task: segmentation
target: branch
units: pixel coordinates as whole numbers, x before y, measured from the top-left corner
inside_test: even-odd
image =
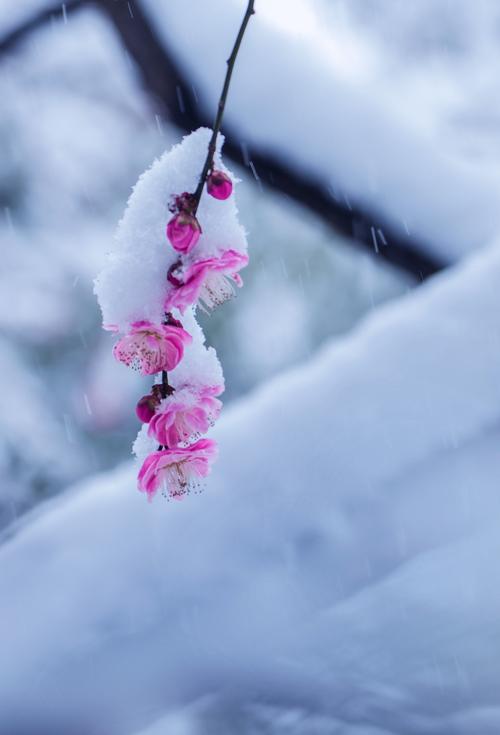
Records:
[[[227,63],[227,70],[225,79],[218,106],[211,139],[208,148],[207,156],[194,197],[195,206],[193,212],[195,214],[200,201],[206,179],[209,172],[213,166],[213,159],[215,154],[217,137],[221,126],[226,102],[232,75],[238,52],[247,26],[251,16],[254,12],[254,0],[249,0],[246,12],[243,19],[232,51]]]
[[[24,40],[34,31],[40,27],[57,18],[64,19],[63,8],[63,4],[59,2],[36,13],[6,35],[0,42],[0,57],[14,50],[17,45]],[[64,5],[64,12],[68,14],[88,3],[88,0],[68,0]]]
[[[263,183],[311,210],[335,230],[372,253],[378,253],[383,259],[422,280],[444,268],[447,264],[431,253],[431,248],[406,233],[375,212],[362,206],[335,200],[329,193],[327,183],[308,176],[285,160],[256,148],[243,147],[236,132],[225,127],[225,155],[235,163],[251,168],[254,175]],[[145,88],[153,98],[160,113],[180,128],[188,132],[201,126],[211,127],[210,115],[198,103],[189,80],[161,41],[137,0],[73,0],[66,3],[66,14],[83,6],[93,5],[101,9],[111,20],[124,46],[137,65]],[[0,42],[0,55],[11,50],[30,33],[52,17],[61,15],[61,4],[57,3],[14,31]]]

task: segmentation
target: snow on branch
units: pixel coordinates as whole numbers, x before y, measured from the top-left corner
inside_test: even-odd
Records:
[[[420,242],[414,234],[410,237],[400,227],[395,227],[375,210],[332,196],[327,183],[315,176],[310,175],[274,151],[253,146],[243,146],[237,130],[225,127],[225,155],[236,164],[247,166],[252,162],[252,169],[257,172],[261,182],[310,210],[351,242],[357,244],[420,279],[425,279],[448,264],[433,252],[427,243]],[[197,128],[211,125],[210,115],[201,102],[196,99],[191,81],[163,40],[159,38],[155,28],[136,0],[73,0],[64,4],[66,15],[85,6],[94,6],[106,14],[112,22],[125,48],[137,65],[144,86],[151,96],[161,114],[187,133]],[[0,40],[0,56],[13,50],[32,32],[55,17],[61,17],[61,3],[56,3],[52,6],[44,9]]]
[[[141,398],[136,408],[137,416],[144,423],[133,449],[142,463],[138,476],[138,488],[151,499],[160,489],[167,498],[180,498],[189,491],[198,489],[200,480],[208,475],[218,449],[214,440],[201,438],[218,417],[222,406],[218,398],[225,388],[221,368],[213,349],[204,347],[204,335],[195,318],[197,305],[207,310],[230,298],[242,283],[239,272],[248,262],[246,236],[238,221],[231,174],[222,168],[219,133],[235,61],[249,20],[254,11],[254,0],[248,0],[248,5],[227,65],[226,75],[212,130],[200,129],[188,136],[158,161],[139,179],[118,229],[115,249],[109,256],[107,265],[96,281],[96,290],[102,310],[104,329],[123,334],[113,349],[116,360],[156,378],[149,394]],[[164,226],[168,210],[173,215]]]

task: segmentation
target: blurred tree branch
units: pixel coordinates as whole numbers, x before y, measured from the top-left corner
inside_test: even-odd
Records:
[[[421,243],[374,212],[349,202],[346,198],[341,202],[329,192],[326,182],[319,181],[272,153],[244,145],[235,132],[226,126],[224,133],[226,138],[224,152],[234,163],[251,168],[253,174],[262,183],[279,192],[312,211],[336,231],[419,279],[423,280],[446,266]],[[196,97],[191,83],[159,37],[137,0],[68,0],[63,7],[60,2],[35,14],[0,40],[0,57],[12,51],[35,30],[55,18],[61,18],[85,6],[96,6],[110,19],[126,50],[136,63],[144,85],[161,115],[186,132],[201,126],[211,127],[211,117]]]

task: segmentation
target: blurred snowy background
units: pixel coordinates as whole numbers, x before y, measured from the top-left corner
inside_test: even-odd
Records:
[[[366,394],[366,406],[393,370],[396,383],[411,373],[421,354],[403,341],[407,327],[396,324],[408,293],[428,289],[420,283],[433,272],[448,266],[452,278],[457,262],[494,240],[500,228],[498,197],[500,146],[500,6],[497,0],[258,0],[234,77],[226,117],[234,159],[226,161],[242,181],[236,190],[241,219],[249,233],[251,264],[244,273],[245,289],[203,323],[209,342],[216,347],[226,375],[226,405],[235,404],[222,435],[260,427],[244,399],[255,387],[284,372],[267,390],[274,396],[285,390],[288,368],[299,377],[316,354],[323,355],[373,311],[384,324],[396,323],[395,348],[374,364],[368,349],[362,375],[380,377]],[[25,511],[85,480],[94,488],[115,486],[99,474],[127,460],[138,426],[134,409],[142,379],[113,361],[110,336],[102,331],[92,283],[103,262],[133,183],[150,162],[190,129],[190,118],[212,114],[225,71],[224,63],[245,5],[244,0],[96,0],[55,3],[45,0],[2,0],[0,7],[0,233],[3,266],[0,275],[0,358],[3,380],[0,389],[0,523],[7,541],[52,512],[50,504],[25,517]],[[186,716],[183,706],[214,690],[180,682],[166,714],[140,695],[119,718],[120,686],[105,707],[80,669],[75,679],[90,704],[107,711],[102,726],[80,702],[86,720],[68,729],[65,710],[61,733],[188,734],[203,721],[200,733],[352,733],[367,734],[454,733],[481,735],[500,732],[499,698],[491,681],[500,681],[500,668],[485,651],[500,653],[498,625],[485,640],[477,629],[466,643],[484,677],[481,720],[420,720],[416,684],[409,682],[415,717],[401,728],[373,706],[360,718],[348,709],[356,677],[336,697],[327,684],[316,711],[328,710],[330,697],[342,719],[303,718],[311,700],[286,693],[296,690],[292,663],[268,708],[256,688],[257,705],[244,713],[233,703],[214,706],[202,699]],[[393,432],[418,436],[440,419],[440,396],[457,371],[461,376],[444,409],[446,428],[425,451],[439,453],[499,421],[499,392],[482,372],[487,358],[500,377],[498,317],[482,343],[473,343],[495,308],[495,261],[473,280],[479,300],[467,333],[467,313],[455,321],[451,308],[444,319],[457,343],[449,354],[440,340],[420,348],[443,357],[425,377],[398,385],[399,399],[386,398],[400,419]],[[338,432],[345,435],[332,476],[310,468],[308,452],[295,448],[298,476],[322,486],[333,477],[331,492],[343,495],[343,513],[349,506],[347,488],[367,488],[372,481],[344,467],[372,461],[370,450],[343,444],[363,428],[375,438],[384,428],[376,423],[385,405],[365,411],[344,401],[334,373],[348,372],[342,356],[332,362],[332,389],[318,388],[330,413],[339,405]],[[63,643],[34,653],[51,670],[52,686],[34,685],[52,718],[58,682],[77,654],[68,655]],[[161,71],[145,26],[181,75],[161,100]],[[439,316],[438,309],[411,315],[408,322],[417,341]],[[215,691],[234,662],[231,655],[222,665],[213,648],[201,667],[208,678],[217,660]],[[15,569],[20,558],[28,578],[36,572],[23,548],[12,562],[0,556],[0,569]],[[459,662],[451,666],[471,708],[475,692]],[[307,528],[301,536],[307,559],[322,555],[315,535]],[[29,713],[18,733],[58,733],[56,719],[33,729]],[[406,396],[422,401],[430,411],[425,417],[402,413]],[[302,591],[320,605],[325,578],[308,580]],[[383,448],[404,465],[405,450],[394,437],[384,435]],[[74,575],[75,593],[62,604],[78,608],[78,563],[63,574],[63,586]],[[316,635],[310,669],[319,680],[326,675]],[[319,412],[311,435],[337,441]],[[2,596],[25,599],[17,576],[2,588]],[[265,481],[252,468],[248,477],[260,504]],[[233,550],[237,535],[214,526],[229,546],[220,546],[221,557]],[[475,461],[468,463],[467,488],[480,493]],[[373,496],[353,514],[363,527],[375,501]],[[251,598],[243,595],[231,613],[242,621]],[[271,461],[260,473],[281,478],[282,464]],[[458,368],[468,359],[471,343],[477,362],[470,374]],[[453,676],[438,664],[432,670],[433,682]],[[315,460],[325,466],[332,450],[326,442]],[[39,636],[46,636],[50,610],[41,612]],[[123,545],[118,520],[107,543]],[[13,685],[5,697],[16,704],[23,687]],[[388,479],[374,469],[372,493]],[[446,714],[461,708],[445,691]],[[95,658],[114,675],[120,662]],[[92,516],[101,512],[97,502],[81,535],[93,530]],[[406,537],[398,542],[417,554],[422,549]],[[427,514],[413,497],[413,516],[423,519]],[[254,664],[260,684],[273,675]],[[156,617],[145,602],[143,613],[148,627]],[[283,179],[273,178],[276,162],[286,168]],[[35,587],[32,605],[41,605],[44,594]],[[255,522],[272,526],[268,510]],[[234,477],[233,493],[239,493],[243,475]],[[362,549],[361,558],[370,558],[372,540]],[[494,469],[481,475],[490,489]],[[297,481],[297,499],[310,491]],[[471,501],[447,496],[450,506]],[[428,511],[447,516],[429,500]],[[200,503],[206,513],[212,501],[204,496]],[[331,534],[348,534],[341,522]],[[140,730],[157,717],[157,729]],[[130,478],[122,496],[135,492]],[[32,670],[26,661],[15,677]],[[378,310],[390,300],[394,311]],[[321,495],[317,513],[328,504]],[[117,634],[110,616],[108,634]],[[300,417],[293,437],[302,431]],[[235,443],[236,455],[247,450]]]

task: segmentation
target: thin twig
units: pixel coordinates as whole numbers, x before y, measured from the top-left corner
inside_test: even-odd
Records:
[[[227,62],[227,70],[225,79],[218,106],[211,139],[208,148],[207,156],[197,188],[193,196],[194,206],[192,213],[196,213],[201,197],[206,179],[213,166],[213,160],[215,152],[217,136],[220,130],[231,79],[235,63],[248,22],[251,16],[255,13],[254,6],[255,0],[249,0],[248,5],[237,36],[230,56]],[[174,392],[174,390],[168,381],[168,375],[167,371],[162,371],[161,391],[163,399]],[[166,323],[168,323],[168,314],[167,319]]]
[[[172,392],[172,388],[169,383],[168,380],[168,374],[166,370],[162,370],[162,377],[161,390],[162,398],[164,399]]]
[[[160,388],[162,399],[166,398],[174,393],[174,389],[169,383],[168,378],[168,374],[166,370],[162,370],[162,375],[161,388]],[[168,449],[168,446],[160,444],[159,445],[156,451],[160,451],[164,449]]]
[[[213,129],[212,136],[208,145],[208,151],[207,156],[193,200],[195,204],[192,214],[196,214],[203,190],[204,185],[208,174],[211,170],[214,162],[215,146],[224,114],[224,110],[235,63],[248,22],[255,11],[253,7],[255,0],[249,0],[248,5],[232,50],[231,55],[227,61],[227,71],[218,106]],[[168,374],[166,370],[162,370],[161,377],[161,394],[164,399],[175,391],[168,381]],[[168,324],[169,316],[170,315],[166,314],[165,324]]]
[[[249,0],[247,8],[244,16],[230,56],[227,61],[227,71],[221,95],[219,101],[211,139],[209,145],[206,159],[194,197],[195,204],[193,214],[197,211],[206,179],[213,166],[213,161],[215,153],[217,136],[220,130],[231,79],[235,63],[245,31],[251,16],[255,13],[254,6],[255,0]]]

